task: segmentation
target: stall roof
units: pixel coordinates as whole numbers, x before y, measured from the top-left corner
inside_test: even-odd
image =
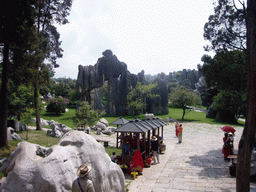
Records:
[[[116,120],[109,124],[118,125],[122,125],[127,123],[130,122],[122,117],[120,117],[120,118]]]
[[[161,119],[162,118],[156,117],[152,119],[156,121],[162,126],[169,125]]]
[[[124,124],[120,127],[115,130],[115,132],[124,132],[139,133],[144,133],[148,131],[148,129],[143,126],[139,123],[138,122],[142,120],[135,119],[134,120],[127,122],[129,123]]]
[[[150,121],[148,120],[143,119],[142,121],[153,129],[155,129],[159,127],[160,126],[158,126]]]
[[[138,121],[137,124],[141,125],[149,131],[153,129],[153,127],[151,126],[143,120],[142,121]]]
[[[120,127],[115,130],[115,132],[125,132],[130,133],[128,132],[137,133],[144,133],[153,129],[159,128],[159,127],[167,125],[167,123],[166,123],[159,118],[154,118],[150,120],[140,120],[136,118],[137,119],[135,119],[124,124]]]

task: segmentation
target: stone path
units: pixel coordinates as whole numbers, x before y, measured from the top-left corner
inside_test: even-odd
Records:
[[[198,191],[231,192],[236,191],[236,181],[235,177],[231,177],[229,173],[229,168],[230,162],[224,161],[221,149],[222,147],[222,139],[224,135],[221,129],[222,126],[197,123],[183,123],[183,142],[178,145],[178,140],[175,136],[174,123],[164,127],[164,141],[167,147],[165,154],[160,155],[160,163],[156,165],[153,165],[149,168],[144,168],[143,175],[138,177],[128,185],[129,192],[173,192]],[[237,148],[243,129],[242,127],[234,127],[236,130],[236,134],[234,144],[235,151],[237,154]],[[251,183],[251,191],[256,191],[256,183]]]

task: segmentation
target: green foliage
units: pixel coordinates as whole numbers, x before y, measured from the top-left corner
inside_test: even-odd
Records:
[[[107,101],[108,95],[108,84],[106,83],[105,82],[101,88],[100,88],[102,95],[102,100],[103,106],[105,106]]]
[[[190,106],[199,105],[200,103],[200,98],[197,96],[196,96],[194,92],[190,90],[180,86],[176,88],[175,88],[171,95],[170,96],[170,102],[173,107],[178,108],[182,108],[183,110],[182,120],[183,119],[184,119],[185,114],[189,112],[190,110]]]
[[[32,121],[32,117],[34,116],[32,116],[34,112],[34,110],[30,108],[25,108],[25,111],[22,113],[21,114],[20,118],[21,122],[26,123],[24,124],[29,125]]]
[[[157,87],[157,83],[153,84],[146,85],[142,85],[141,82],[137,82],[137,84],[134,88],[132,87],[131,86],[130,91],[127,96],[128,105],[128,109],[132,112],[134,112],[134,115],[137,115],[143,113],[143,112],[146,107],[146,100],[147,98],[152,99],[159,97],[159,95],[150,93],[152,92],[150,91],[156,87]]]
[[[71,106],[75,106],[81,97],[82,96],[81,93],[80,93],[75,90],[70,91],[67,95],[67,99],[68,98],[70,102],[69,105]]]
[[[240,92],[242,92],[246,90],[247,77],[246,58],[246,53],[241,51],[237,51],[221,52],[217,53],[212,59],[210,56],[205,55],[202,57],[202,61],[204,62],[203,66],[199,66],[201,72],[204,74],[207,86],[210,87],[214,87],[218,89],[219,90],[234,90]]]
[[[64,99],[61,97],[57,97],[59,98],[52,98],[47,105],[47,112],[55,113],[56,115],[60,115],[61,113],[65,113],[66,104]]]
[[[72,116],[72,119],[75,125],[75,126],[80,127],[85,127],[87,125],[92,126],[95,121],[98,120],[98,112],[91,109],[90,105],[87,102],[83,101],[85,102],[80,102],[79,105],[78,110],[77,108],[75,116]]]
[[[9,87],[9,91],[10,95],[8,97],[8,116],[9,118],[13,117],[17,117],[18,120],[20,120],[20,117],[22,113],[26,112],[28,108],[32,108],[33,104],[33,88],[30,86],[21,85],[17,87],[18,86],[16,86],[10,82]]]
[[[204,38],[211,43],[204,48],[207,50],[213,50],[217,52],[221,51],[232,50],[246,50],[246,24],[245,20],[246,16],[246,8],[243,0],[243,4],[239,1],[242,5],[238,6],[233,3],[236,1],[228,0],[218,0],[218,1],[214,9],[214,14],[209,16],[208,21],[204,27]]]
[[[227,111],[227,112],[235,117],[235,116],[240,114],[245,108],[246,104],[246,98],[245,94],[240,94],[239,92],[235,91],[225,90],[221,90],[213,99],[213,109],[216,111]]]

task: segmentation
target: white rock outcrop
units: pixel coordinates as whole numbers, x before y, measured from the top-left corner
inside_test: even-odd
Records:
[[[1,168],[0,166],[0,171],[3,171],[7,177],[3,179],[0,190],[1,191],[71,191],[72,182],[77,178],[76,172],[78,167],[82,164],[86,163],[93,167],[92,171],[89,173],[89,177],[93,182],[95,189],[95,191],[100,192],[104,191],[123,192],[125,191],[125,180],[123,172],[117,164],[113,163],[102,145],[95,140],[92,136],[80,131],[70,131],[64,135],[58,144],[49,148],[43,147],[23,141],[19,144]]]
[[[61,137],[66,133],[72,130],[72,129],[63,124],[61,124],[57,122],[56,122],[53,120],[52,120],[48,122],[50,126],[51,130],[47,130],[47,135],[49,135],[53,137]]]

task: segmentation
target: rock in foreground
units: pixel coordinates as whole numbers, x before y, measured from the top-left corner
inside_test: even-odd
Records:
[[[0,191],[71,191],[72,182],[77,178],[76,172],[78,167],[82,164],[86,163],[93,167],[92,171],[89,173],[89,177],[93,182],[96,191],[110,191],[121,192],[125,191],[125,179],[122,171],[119,166],[111,161],[103,146],[96,141],[92,136],[80,131],[71,131],[65,134],[58,144],[50,148],[46,148],[33,144],[24,141],[19,144],[11,155],[6,163],[0,168],[7,176],[2,183]]]

